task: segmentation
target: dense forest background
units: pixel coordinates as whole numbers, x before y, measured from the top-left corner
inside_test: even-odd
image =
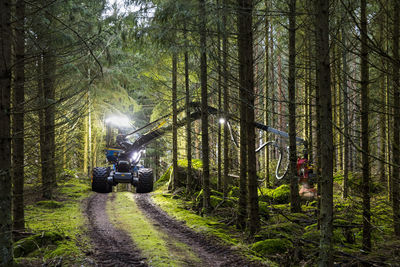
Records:
[[[309,0],[301,1],[211,0],[185,1],[181,0],[125,1],[112,4],[95,0],[11,1],[1,0],[0,105],[0,260],[5,265],[12,261],[12,232],[25,230],[24,201],[34,198],[54,199],[57,186],[65,180],[83,174],[89,177],[92,167],[106,165],[104,154],[107,130],[106,119],[113,115],[125,115],[132,126],[119,132],[137,129],[165,115],[174,130],[146,147],[144,165],[154,168],[157,180],[171,165],[178,171],[178,160],[187,160],[187,177],[180,179],[176,170],[172,173],[170,191],[184,188],[188,195],[201,189],[202,204],[199,213],[210,214],[214,208],[211,202],[213,190],[221,192],[224,199],[228,198],[234,187],[238,191],[231,223],[252,237],[270,223],[262,214],[262,192],[286,184],[290,194],[290,213],[306,213],[305,207],[313,206],[317,240],[320,266],[331,266],[335,255],[353,258],[368,266],[392,257],[389,250],[399,249],[400,225],[400,113],[399,0]],[[296,160],[303,155],[303,148],[296,144],[296,136],[307,140],[308,159],[312,164],[318,196],[307,200],[300,198]],[[275,178],[275,170],[279,157],[279,148],[270,147],[255,153],[260,144],[279,138],[280,147],[290,147],[282,165],[288,165],[288,173],[282,181]],[[176,127],[188,115],[191,101],[201,103],[201,120],[186,123],[185,127]],[[288,139],[254,128],[255,121],[288,133]],[[192,159],[202,159],[201,179],[192,172]],[[218,116],[208,116],[208,106],[218,108]],[[222,116],[226,123],[219,123]]]

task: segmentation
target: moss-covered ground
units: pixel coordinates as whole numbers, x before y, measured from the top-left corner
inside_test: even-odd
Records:
[[[186,195],[184,187],[172,191],[167,187],[171,169],[169,169],[158,183],[152,196],[153,200],[165,211],[179,220],[185,221],[187,225],[195,230],[215,237],[227,244],[239,248],[243,254],[252,257],[260,258],[271,266],[315,266],[318,261],[319,241],[320,235],[318,227],[317,201],[302,201],[302,213],[290,213],[289,185],[284,184],[274,188],[259,188],[259,201],[261,224],[261,229],[254,237],[250,237],[244,232],[237,230],[235,225],[237,213],[238,187],[232,186],[226,199],[212,185],[211,196],[212,212],[207,215],[202,214],[202,191],[196,191]],[[368,255],[361,250],[362,236],[362,205],[360,187],[360,175],[351,174],[349,184],[351,197],[343,200],[342,193],[343,177],[338,173],[334,179],[334,231],[333,235],[335,256],[335,262],[346,264],[358,264],[363,261],[379,265],[395,264],[400,261],[400,242],[393,237],[392,214],[390,202],[387,195],[378,182],[373,182],[371,198],[373,251]],[[180,173],[185,171],[185,164],[180,164],[177,176],[185,177],[185,173]],[[211,185],[215,184],[215,178],[212,177]]]
[[[36,234],[20,240],[14,243],[14,252],[16,259],[16,263],[20,266],[40,265],[55,266],[60,263],[63,266],[68,266],[84,264],[86,260],[85,253],[90,247],[88,238],[83,234],[86,230],[87,222],[82,210],[81,201],[90,194],[89,180],[80,180],[76,178],[72,178],[68,180],[60,183],[55,193],[55,200],[43,200],[37,201],[26,206],[25,210],[26,226],[26,231]],[[41,189],[37,188],[38,192]]]
[[[197,265],[201,260],[184,244],[166,235],[167,234],[155,227],[149,218],[144,215],[137,206],[134,201],[132,193],[126,192],[121,192],[119,193],[115,193],[115,198],[112,202],[108,200],[107,207],[107,212],[114,226],[128,232],[134,242],[136,247],[140,249],[142,255],[147,258],[146,262],[151,266],[157,267],[160,266],[180,266]]]

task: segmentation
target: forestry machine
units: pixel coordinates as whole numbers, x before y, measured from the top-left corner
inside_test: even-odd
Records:
[[[153,169],[145,168],[139,164],[140,158],[145,146],[166,133],[172,131],[172,125],[165,126],[168,118],[172,114],[168,114],[130,133],[117,135],[116,139],[117,147],[106,149],[106,155],[107,161],[113,166],[109,167],[94,167],[92,173],[92,190],[96,192],[105,193],[112,192],[112,187],[120,183],[128,183],[134,185],[137,193],[147,193],[153,191]],[[307,157],[307,143],[303,138],[296,137],[297,144],[304,146],[304,156],[297,159],[297,169],[300,185],[301,183],[300,196],[307,198],[312,198],[316,196],[316,191],[312,183],[311,179],[313,175],[312,167],[309,163]],[[285,177],[288,171],[288,165],[280,176],[279,172],[284,154],[288,153],[288,147],[284,147],[277,141],[268,141],[260,146],[256,151],[257,153],[267,146],[272,146],[276,147],[279,153],[279,158],[275,173],[276,179],[281,179]],[[263,131],[272,133],[278,136],[285,138],[289,137],[288,133],[281,131],[259,123],[254,123],[255,128]],[[190,107],[193,111],[189,116],[189,121],[194,121],[201,118],[201,111],[199,103],[193,102]],[[224,120],[228,127],[232,140],[236,146],[238,146],[229,121],[230,120],[237,122],[240,120],[228,114]],[[127,137],[155,124],[159,124],[158,125],[132,142],[127,139]],[[212,107],[208,107],[208,114],[213,115],[224,114]],[[178,128],[186,125],[186,118],[184,118],[177,123]],[[182,112],[183,108],[177,111]]]

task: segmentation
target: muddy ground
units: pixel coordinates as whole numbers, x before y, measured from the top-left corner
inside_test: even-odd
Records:
[[[92,257],[98,266],[147,266],[146,260],[136,248],[134,243],[126,232],[115,228],[110,221],[106,212],[106,201],[113,201],[113,194],[100,194],[98,193],[93,195],[88,199],[85,211],[89,221],[89,234],[94,246],[94,251]],[[175,239],[187,245],[202,261],[201,266],[230,267],[261,266],[251,262],[238,255],[237,251],[221,244],[213,238],[207,237],[190,229],[183,223],[172,218],[153,203],[149,194],[134,194],[134,198],[138,206],[144,214],[148,217],[157,230],[164,232],[171,238]],[[193,266],[189,261],[187,266]]]

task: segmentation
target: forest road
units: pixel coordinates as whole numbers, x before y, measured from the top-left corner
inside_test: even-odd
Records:
[[[202,261],[201,266],[224,267],[246,267],[260,266],[259,264],[255,264],[238,255],[238,252],[226,246],[219,244],[219,242],[194,231],[188,227],[182,222],[176,220],[171,217],[152,201],[150,194],[134,194],[134,198],[136,203],[143,213],[150,218],[156,228],[161,231],[165,232],[169,237],[174,238],[187,245],[193,250]]]
[[[241,256],[232,248],[222,245],[216,240],[196,232],[188,227],[183,223],[171,217],[153,202],[149,194],[133,194],[133,198],[141,212],[148,218],[150,223],[159,231],[165,233],[171,241],[176,240],[187,245],[194,254],[199,258],[201,262],[193,263],[189,260],[182,266],[211,267],[252,267],[261,265],[253,263]],[[95,193],[87,199],[85,210],[89,223],[89,235],[92,241],[94,249],[92,257],[96,263],[96,266],[147,266],[146,260],[135,246],[134,241],[124,229],[114,227],[106,211],[107,202],[112,202],[115,197],[118,193],[106,194]]]
[[[104,194],[96,193],[88,198],[85,210],[89,223],[89,235],[94,245],[94,251],[92,256],[95,260],[97,266],[148,266],[145,262],[145,258],[142,257],[139,250],[135,249],[133,242],[127,233],[114,227],[110,221],[106,212],[106,206],[107,200],[113,195],[109,194]]]

